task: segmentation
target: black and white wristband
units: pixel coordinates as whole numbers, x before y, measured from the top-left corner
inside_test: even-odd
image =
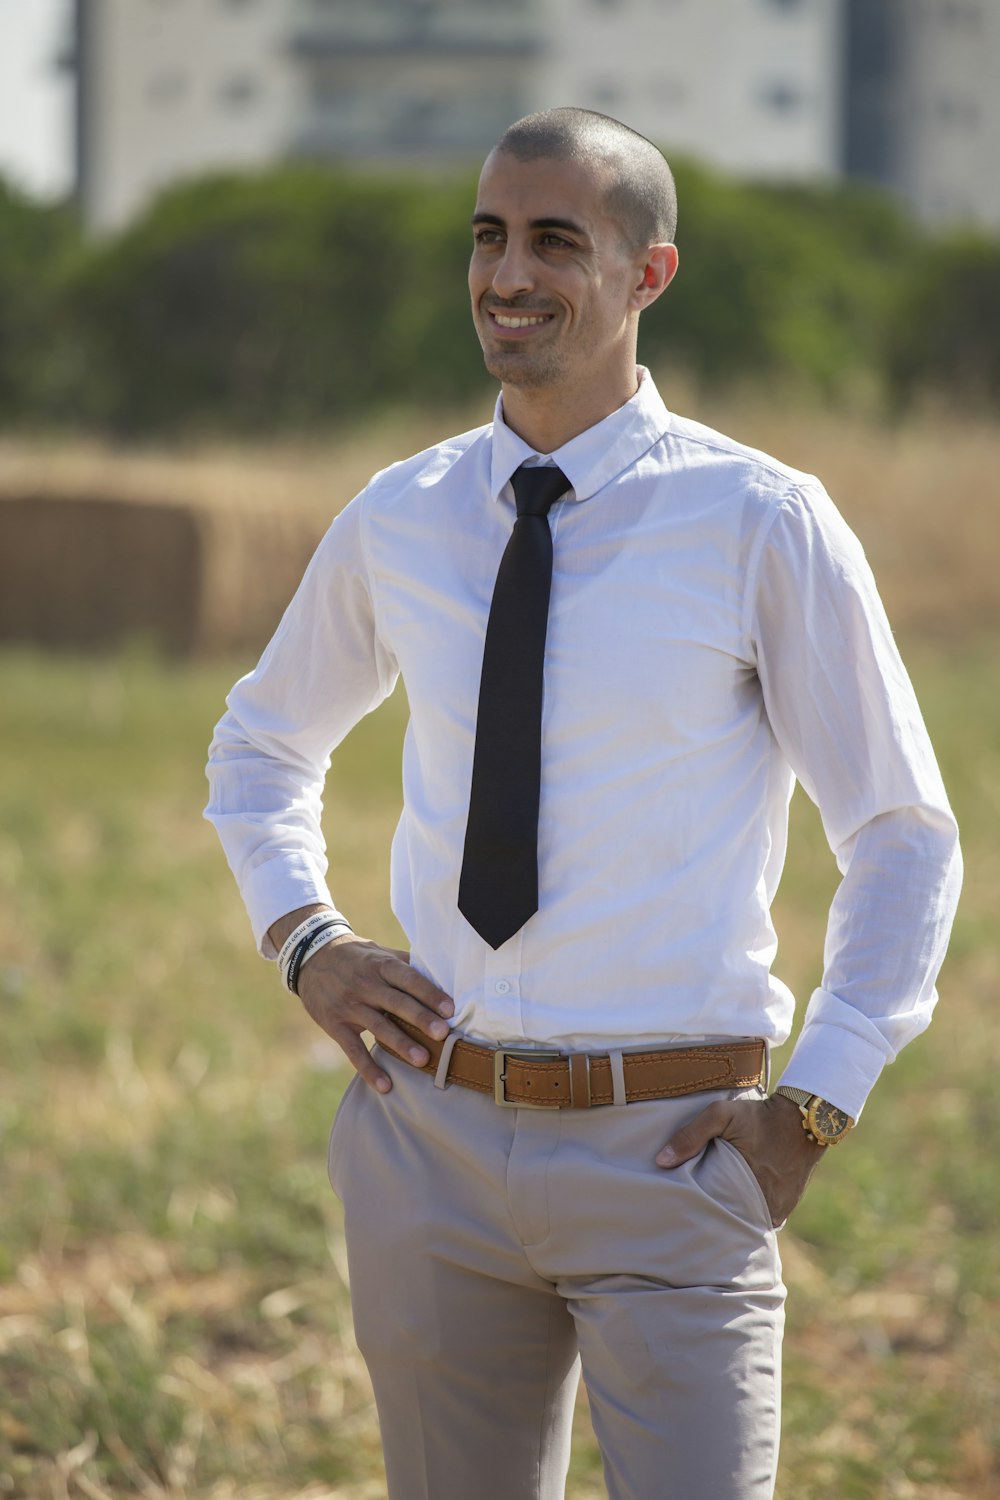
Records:
[[[354,932],[347,921],[342,918],[317,929],[305,937],[294,951],[284,978],[286,986],[292,994],[298,995],[298,982],[303,967],[318,951],[336,938]]]
[[[321,927],[325,927],[331,920],[346,921],[338,911],[328,907],[313,913],[296,926],[286,939],[277,955],[277,964],[283,978],[294,950],[302,939],[309,934],[315,932]]]
[[[304,960],[306,950],[314,939],[322,934],[326,942],[331,941],[333,937],[353,930],[345,917],[337,909],[327,908],[310,915],[288,935],[277,956],[277,964],[282,982],[286,987],[291,988],[290,979],[296,978]]]

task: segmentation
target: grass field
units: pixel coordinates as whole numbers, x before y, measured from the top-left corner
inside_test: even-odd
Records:
[[[6,1041],[0,1064],[0,1495],[39,1500],[169,1497],[173,1500],[371,1500],[385,1493],[367,1379],[352,1341],[337,1207],[325,1180],[325,1138],[344,1079],[335,1049],[306,1020],[254,952],[241,905],[210,827],[202,823],[204,752],[226,688],[246,663],[170,666],[138,648],[101,661],[0,652],[0,996]],[[939,523],[940,547],[924,564],[945,603],[903,642],[964,831],[968,879],[934,1026],[886,1073],[854,1137],[826,1163],[781,1240],[791,1296],[787,1339],[785,1436],[779,1495],[804,1500],[985,1500],[1000,1493],[1000,1093],[996,1081],[1000,963],[1000,636],[955,571],[953,534],[976,522],[954,510]],[[388,842],[398,803],[397,749],[405,708],[398,696],[356,731],[337,758],[327,800],[333,882],[359,929],[387,939],[396,932],[385,905]],[[780,973],[804,996],[817,978],[825,906],[836,874],[812,808],[796,797],[792,851],[779,905]],[[569,1495],[577,1500],[604,1495],[583,1399]],[[988,538],[996,525],[981,499],[976,514]]]

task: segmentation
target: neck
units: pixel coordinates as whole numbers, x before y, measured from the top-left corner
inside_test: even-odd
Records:
[[[634,362],[629,372],[611,387],[598,389],[593,386],[570,392],[563,387],[558,389],[519,387],[506,384],[502,386],[504,421],[522,440],[539,453],[551,454],[626,404],[640,387]]]

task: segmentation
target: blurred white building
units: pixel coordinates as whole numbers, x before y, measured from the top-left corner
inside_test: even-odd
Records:
[[[214,169],[258,166],[282,155],[295,127],[297,72],[286,45],[291,0],[75,0],[74,65],[77,79],[76,146],[77,189],[87,224],[100,231],[119,228],[168,183]]]
[[[565,0],[321,0],[298,5],[294,45],[301,68],[303,133],[297,144],[303,149],[346,157],[362,153],[407,158],[459,156],[475,161],[510,121],[532,109],[575,103],[615,115],[670,150],[693,154],[742,174],[804,177],[835,172],[838,158],[838,0]]]
[[[617,115],[672,153],[696,156],[741,177],[801,180],[855,174],[893,186],[927,219],[977,219],[1000,227],[1000,177],[985,170],[1000,151],[1000,91],[990,87],[991,61],[1000,64],[1000,0],[530,0],[76,0],[77,178],[86,220],[96,230],[117,229],[169,181],[212,169],[251,167],[282,159],[309,157],[400,167],[433,168],[478,162],[506,124],[531,109],[573,103]]]
[[[929,226],[972,223],[1000,230],[1000,0],[847,0],[845,36],[847,42],[844,171],[893,188]]]

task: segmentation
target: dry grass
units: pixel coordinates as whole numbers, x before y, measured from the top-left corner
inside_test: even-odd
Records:
[[[69,531],[63,548],[49,544],[52,525],[71,526],[64,504],[52,521],[31,523],[43,534],[32,544],[24,511],[4,546],[7,564],[3,582],[13,601],[0,616],[0,635],[14,639],[13,617],[41,621],[21,638],[71,643],[74,592],[78,618],[121,589],[121,556],[130,560],[140,600],[120,598],[104,624],[104,640],[144,627],[175,650],[206,652],[262,645],[328,520],[365,484],[372,472],[452,432],[489,419],[489,402],[443,415],[387,416],[337,438],[253,446],[203,443],[186,448],[113,450],[90,441],[34,445],[0,440],[0,500],[27,502],[28,511],[46,500],[91,507],[78,534]],[[1000,624],[993,532],[1000,507],[1000,431],[985,419],[930,412],[895,427],[763,397],[714,398],[661,375],[660,387],[674,408],[819,475],[865,544],[897,630],[958,637]],[[154,520],[170,532],[166,542],[147,554],[140,539],[115,541],[129,523],[113,515],[121,504],[149,506],[143,526],[151,536]],[[175,541],[178,557],[195,551],[192,565],[169,567],[169,543],[185,522],[193,535]],[[84,644],[102,640],[99,623],[77,634]],[[54,612],[47,599],[68,595],[68,610]],[[955,597],[954,578],[962,578],[961,598]]]
[[[104,649],[141,635],[175,656],[207,655],[258,648],[271,634],[323,531],[313,514],[302,509],[278,510],[245,498],[238,506],[221,497],[208,504],[183,498],[119,498],[105,490],[49,493],[44,488],[0,499],[0,639],[79,649]]]
[[[94,439],[30,441],[0,438],[0,495],[45,494],[70,498],[101,493],[113,499],[235,508],[245,505],[281,511],[304,509],[328,518],[368,481],[373,471],[438,440],[444,432],[461,430],[488,419],[491,409],[481,407],[442,416],[388,415],[333,440],[270,441],[261,445],[202,441],[163,448],[152,446],[110,447]]]
[[[260,649],[273,630],[331,516],[368,480],[375,451],[381,466],[432,440],[429,427],[412,420],[375,428],[332,445],[292,444],[240,450],[221,445],[165,451],[112,450],[91,441],[27,444],[0,440],[0,639],[61,647],[105,648],[142,635],[174,655],[190,657]]]
[[[996,568],[996,530],[1000,507],[1000,427],[981,418],[963,419],[937,412],[897,426],[885,426],[807,409],[790,415],[770,404],[745,403],[739,410],[722,409],[703,418],[807,471],[818,474],[865,545],[892,622],[898,631],[959,638],[1000,624],[1000,596]]]

